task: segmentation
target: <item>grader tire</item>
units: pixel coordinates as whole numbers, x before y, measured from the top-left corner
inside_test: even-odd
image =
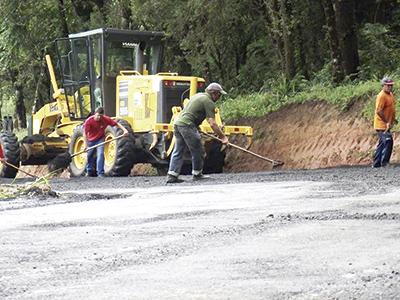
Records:
[[[221,151],[221,147],[222,145],[220,142],[216,141],[212,141],[212,143],[209,148],[208,153],[204,162],[203,173],[207,174],[216,173],[222,173],[226,155],[225,151]]]
[[[168,173],[168,165],[157,165],[156,167],[157,175],[160,176],[166,176]]]
[[[134,163],[135,154],[134,133],[130,125],[127,121],[123,120],[118,120],[118,123],[125,127],[128,131],[129,135],[127,136],[105,145],[105,174],[108,176],[129,176],[133,167]],[[115,126],[116,127],[107,127],[106,132],[106,140],[119,136],[123,133],[121,129]]]
[[[182,166],[180,174],[183,175],[191,175],[192,173],[192,163],[190,162],[184,162]]]
[[[74,129],[69,146],[69,153],[72,155],[77,152],[82,151],[86,147],[86,143],[83,134],[83,125],[79,125]],[[83,154],[73,157],[68,169],[72,177],[77,177],[82,176],[85,172],[87,160],[87,156],[85,152]]]
[[[18,140],[14,133],[8,132],[0,132],[0,145],[5,161],[19,168],[20,160],[20,149]],[[0,163],[0,178],[15,178],[17,174],[18,170],[10,166]]]

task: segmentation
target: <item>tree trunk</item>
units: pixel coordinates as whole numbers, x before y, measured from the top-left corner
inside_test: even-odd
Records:
[[[290,3],[286,0],[280,0],[280,10],[282,25],[282,33],[284,50],[285,72],[287,79],[291,79],[295,76],[296,72],[295,60],[294,53],[294,46],[293,42],[292,29],[291,10]]]
[[[225,82],[226,80],[225,73],[225,69],[222,58],[223,56],[219,48],[214,47],[214,51],[210,53],[215,65],[216,65],[219,73],[219,76],[217,77],[221,78],[222,82]]]
[[[398,1],[396,0],[379,0],[381,1],[376,1],[376,3],[374,9],[374,15],[373,22],[375,23],[379,23],[388,24],[393,21],[392,20],[392,12],[397,10],[397,5]]]
[[[76,15],[80,17],[80,18],[83,22],[87,22],[90,20],[90,16],[93,10],[93,3],[90,2],[92,1],[76,0],[71,0],[71,2],[72,4]]]
[[[122,21],[121,19],[122,28],[129,29],[133,29],[132,26],[132,13],[131,8],[128,1],[120,1],[121,17]]]
[[[305,3],[309,7],[306,16],[301,24],[303,29],[303,34],[308,42],[306,49],[307,59],[308,57],[309,70],[313,71],[317,71],[322,69],[326,63],[326,46],[329,45],[327,34],[321,28],[326,24],[326,20],[323,6],[322,1],[307,0]],[[303,21],[307,19],[311,21],[309,23]],[[330,48],[327,50],[330,51]]]
[[[208,61],[206,61],[203,69],[204,77],[204,79],[208,82],[213,82],[214,80],[213,76],[212,75],[210,64]]]
[[[240,45],[239,44],[235,50],[235,64],[236,74],[237,76],[240,72],[241,67],[245,65],[247,60],[247,48],[250,41],[246,40]]]
[[[335,0],[336,21],[340,48],[343,61],[343,68],[346,75],[353,79],[357,77],[358,70],[359,64],[358,45],[356,28],[355,15],[355,4],[354,0]]]
[[[95,5],[97,6],[102,15],[104,20],[108,19],[107,18],[107,14],[106,11],[104,7],[105,1],[103,0],[93,0]]]
[[[306,44],[304,40],[304,35],[302,26],[299,21],[296,27],[296,50],[298,53],[298,63],[300,70],[301,68],[301,73],[304,77],[304,78],[308,80],[310,79],[309,70],[309,65],[307,62],[306,54],[305,50],[306,48]]]
[[[58,6],[59,10],[60,18],[62,33],[63,37],[67,37],[69,35],[69,31],[66,16],[66,8],[64,2],[64,0],[58,0]]]
[[[3,99],[3,90],[0,86],[0,131],[1,129],[1,125],[3,118],[2,120],[2,115]]]
[[[341,56],[338,36],[336,28],[335,14],[333,6],[332,0],[322,0],[326,22],[327,28],[328,41],[330,50],[330,54],[332,61],[332,70],[333,82],[337,83],[341,82],[344,78],[344,74],[342,66],[342,60]]]
[[[27,128],[26,117],[26,110],[24,102],[23,88],[21,84],[15,83],[14,82],[14,86],[16,98],[16,110],[15,110],[18,121],[18,128]]]
[[[266,26],[272,42],[276,49],[277,55],[279,59],[281,67],[283,73],[285,69],[284,56],[284,46],[282,38],[279,33],[281,32],[280,19],[278,0],[265,1],[267,14],[266,15]]]
[[[45,103],[44,99],[48,98],[44,95],[48,95],[48,93],[43,93],[43,89],[45,89],[44,87],[48,85],[48,82],[46,74],[46,64],[43,60],[42,63],[40,67],[40,72],[38,77],[37,80],[34,99],[34,104],[32,109],[32,113],[36,113]]]

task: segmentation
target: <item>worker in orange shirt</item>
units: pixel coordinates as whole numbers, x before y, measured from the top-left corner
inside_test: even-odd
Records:
[[[374,128],[378,135],[379,140],[374,156],[373,166],[374,168],[386,166],[389,163],[392,152],[393,146],[393,139],[392,135],[390,131],[393,126],[397,122],[395,118],[395,101],[392,90],[394,84],[393,80],[387,77],[384,77],[381,82],[382,84],[382,91],[377,95],[376,102],[374,120]]]

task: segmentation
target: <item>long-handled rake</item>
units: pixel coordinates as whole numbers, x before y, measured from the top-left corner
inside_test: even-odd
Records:
[[[12,164],[8,162],[4,159],[0,159],[0,162],[7,166],[11,167],[17,170],[18,171],[23,173],[33,178],[37,178],[38,177],[34,175],[26,171],[25,171],[18,167],[13,164]]]
[[[266,161],[272,163],[272,167],[276,167],[281,166],[285,163],[284,162],[279,160],[275,160],[265,157],[253,152],[246,149],[235,144],[228,142],[227,145],[254,156]],[[206,136],[222,142],[222,140],[215,136],[208,133],[202,132],[202,134]]]

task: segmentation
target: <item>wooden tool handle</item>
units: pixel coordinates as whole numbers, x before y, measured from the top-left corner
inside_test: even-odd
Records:
[[[3,159],[0,159],[0,163],[1,162],[6,165],[11,167],[29,176],[35,178],[36,178],[38,177],[34,175],[29,173],[14,165],[10,163]]]
[[[228,142],[227,145],[240,150],[247,153],[264,160],[269,162],[273,164],[273,166],[276,166],[283,165],[283,162],[274,160],[260,155],[244,148],[232,143]],[[221,142],[222,142],[222,140],[215,136],[204,132],[201,133],[209,137],[217,140]]]
[[[125,135],[121,135],[119,136],[118,136],[107,141],[102,142],[96,145],[90,147],[86,149],[73,154],[72,156],[71,154],[71,158],[72,158],[79,155],[89,151],[89,150],[94,149],[98,147],[111,142],[119,139],[123,137]]]

